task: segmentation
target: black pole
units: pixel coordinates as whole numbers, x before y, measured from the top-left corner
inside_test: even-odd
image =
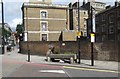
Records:
[[[2,13],[2,54],[6,53],[5,52],[4,47],[5,49],[4,43],[5,45],[4,41],[5,43],[4,36],[4,10],[3,1],[1,0]]]
[[[30,51],[29,47],[28,34],[28,20],[27,16],[28,18],[27,13],[27,6],[26,9],[26,24],[27,30],[26,28],[27,34],[27,43],[28,55],[28,62],[30,62]],[[23,10],[24,10],[24,9],[23,8]]]
[[[28,62],[30,62],[30,50],[28,48]]]
[[[80,65],[81,61],[81,57],[80,46],[80,37],[78,35],[78,54],[79,60],[78,62]]]
[[[93,42],[91,42],[91,66],[94,66],[94,59],[93,46]],[[93,32],[93,7],[91,5],[91,35]]]
[[[91,66],[94,66],[94,58],[93,47],[93,42],[91,42]]]
[[[80,46],[80,36],[78,36],[78,54],[79,60],[78,62],[80,65],[81,61],[81,57]],[[79,10],[80,12],[79,4],[79,0],[78,1],[78,32],[80,32],[80,13]]]

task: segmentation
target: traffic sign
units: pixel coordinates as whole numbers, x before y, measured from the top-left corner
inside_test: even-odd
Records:
[[[91,42],[95,42],[95,34],[93,33],[90,34],[91,38]]]
[[[81,32],[77,32],[77,36],[81,36]]]

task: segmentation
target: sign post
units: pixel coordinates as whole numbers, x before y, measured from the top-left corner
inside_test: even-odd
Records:
[[[80,40],[81,32],[79,30],[76,34],[78,43],[78,62],[80,65],[81,61],[81,55],[80,52],[81,54],[80,47]]]
[[[93,33],[90,34],[91,38],[91,65],[94,66],[94,55],[93,48],[93,44],[95,41],[95,34]]]
[[[80,3],[79,0],[78,1],[77,9],[78,11],[78,34],[80,34]],[[79,35],[77,39],[78,39],[78,58],[79,56],[78,60],[79,59],[78,63],[80,64],[81,62],[80,58],[81,60],[81,58],[80,45],[80,35]]]

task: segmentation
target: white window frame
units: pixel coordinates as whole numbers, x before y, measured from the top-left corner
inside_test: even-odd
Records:
[[[79,28],[79,27],[77,23],[76,28],[77,32]]]
[[[44,22],[47,24],[46,28],[47,26],[46,30],[47,29],[46,31],[48,31],[48,21],[44,21],[40,21],[40,31],[44,31],[42,29],[42,23]]]
[[[48,37],[48,33],[41,33],[40,35],[40,39],[42,42],[42,35],[45,34],[47,35],[47,41],[49,41]]]
[[[87,25],[87,21],[85,17],[84,19],[84,25],[86,26]]]
[[[48,11],[46,10],[40,10],[40,18],[44,18],[42,19],[47,18],[48,18]],[[41,14],[42,12],[46,12],[46,17],[42,17]]]
[[[87,32],[86,31],[83,32],[85,37],[86,35],[87,37]]]

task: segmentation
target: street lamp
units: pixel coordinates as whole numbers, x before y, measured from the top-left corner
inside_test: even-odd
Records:
[[[5,48],[4,45],[4,10],[3,1],[1,0],[1,4],[2,16],[2,54],[4,54],[5,53],[4,48]]]

